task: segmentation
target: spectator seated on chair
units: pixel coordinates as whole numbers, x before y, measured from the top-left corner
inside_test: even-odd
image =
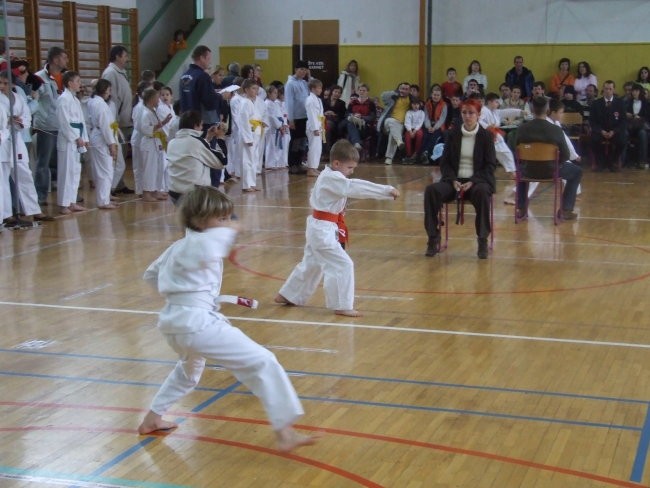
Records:
[[[358,88],[356,93],[351,95],[346,114],[347,139],[359,150],[363,149],[362,141],[374,133],[374,127],[377,115],[376,114],[377,110],[375,104],[369,97],[369,87],[365,84],[361,84]]]
[[[531,143],[537,142],[555,144],[559,149],[559,176],[567,181],[562,194],[562,203],[560,211],[561,218],[565,220],[574,220],[578,217],[574,210],[577,191],[582,175],[582,169],[569,161],[570,152],[562,129],[546,119],[549,106],[548,100],[543,97],[535,97],[531,103],[535,119],[522,125],[517,131],[516,144]],[[522,218],[527,214],[528,192],[528,182],[519,182],[517,189],[517,205],[518,217]]]
[[[638,167],[643,168],[648,163],[648,159],[647,155],[648,151],[648,140],[647,131],[649,127],[648,123],[650,120],[650,103],[646,100],[643,85],[635,83],[632,88],[632,99],[626,103],[626,110],[627,128],[630,141],[635,141],[638,151]]]
[[[387,140],[385,156],[385,164],[391,165],[396,152],[404,147],[403,132],[406,113],[410,107],[413,98],[410,93],[410,83],[401,81],[396,90],[386,91],[381,94],[381,99],[384,109],[379,119],[377,130],[387,136]]]
[[[442,87],[438,84],[431,85],[430,95],[425,104],[425,111],[428,122],[425,126],[424,138],[421,155],[421,162],[428,163],[428,158],[433,152],[435,145],[443,141],[443,137],[447,129],[451,116],[450,106],[442,96]]]
[[[603,97],[596,100],[590,108],[590,117],[592,150],[595,158],[597,171],[602,171],[606,168],[613,172],[619,169],[619,159],[625,145],[626,137],[626,124],[625,107],[622,100],[614,95],[615,83],[611,80],[606,80],[603,85]]]
[[[488,237],[491,233],[490,218],[491,195],[495,192],[496,183],[494,173],[497,165],[493,136],[478,123],[481,106],[480,100],[470,99],[463,102],[461,106],[462,124],[449,131],[440,164],[441,178],[439,182],[428,185],[425,190],[424,199],[424,223],[428,238],[427,247],[425,255],[429,257],[435,256],[439,252],[441,239],[439,213],[444,203],[459,198],[463,198],[471,202],[476,212],[475,225],[478,242],[478,257],[485,260],[488,256]]]
[[[340,98],[343,89],[338,85],[334,85],[330,87],[330,95],[323,100],[323,109],[325,118],[326,132],[326,138],[325,140],[326,148],[331,147],[338,139],[344,124],[346,126],[346,105]],[[330,151],[327,148],[326,153]]]

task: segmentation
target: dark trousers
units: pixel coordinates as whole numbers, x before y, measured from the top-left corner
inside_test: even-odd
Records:
[[[608,146],[602,143],[607,140],[598,132],[593,132],[591,135],[593,154],[598,168],[603,169],[607,168],[612,169],[617,169],[618,161],[625,146],[626,135],[624,131],[619,131],[610,139]]]
[[[438,215],[444,203],[453,201],[456,197],[456,191],[453,186],[452,182],[443,181],[427,185],[424,195],[424,224],[429,240],[440,235]],[[477,237],[482,238],[487,238],[491,232],[490,221],[490,204],[491,192],[488,184],[484,183],[474,184],[464,195],[464,199],[470,201],[475,209],[476,214],[475,225]]]
[[[564,162],[559,169],[559,177],[567,181],[562,194],[562,198],[561,209],[565,211],[571,211],[574,209],[578,187],[581,181],[582,175],[582,168],[570,162]],[[517,185],[517,209],[527,210],[528,192],[529,183],[522,182]]]
[[[299,167],[302,163],[306,147],[306,128],[307,118],[303,119],[295,119],[294,124],[295,128],[290,130],[290,135],[291,139],[290,142],[288,159],[289,167]]]

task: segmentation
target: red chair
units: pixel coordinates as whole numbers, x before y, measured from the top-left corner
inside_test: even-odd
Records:
[[[442,215],[443,211],[441,207],[438,217],[438,220],[440,227],[444,227],[444,239],[440,243],[439,252],[447,249],[449,237],[449,202],[444,204],[444,219]],[[490,226],[491,230],[490,235],[489,250],[492,251],[494,246],[494,209],[493,204],[494,198],[492,194],[490,197]],[[465,200],[461,199],[459,203],[459,208],[456,217],[456,225],[464,225],[464,206]]]
[[[516,152],[516,176],[515,199],[515,224],[527,217],[527,212],[529,201],[526,196],[526,203],[523,209],[518,208],[518,184],[524,182],[548,182],[553,184],[554,188],[554,208],[553,212],[554,222],[557,226],[560,220],[559,212],[562,190],[562,180],[559,175],[559,149],[555,144],[536,142],[530,143],[521,143],[517,145]]]

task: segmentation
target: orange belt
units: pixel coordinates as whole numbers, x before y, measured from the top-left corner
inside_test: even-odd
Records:
[[[338,229],[339,241],[344,247],[348,241],[348,229],[345,223],[344,216],[344,212],[336,214],[318,210],[313,210],[312,216],[316,219],[328,221],[337,224]]]

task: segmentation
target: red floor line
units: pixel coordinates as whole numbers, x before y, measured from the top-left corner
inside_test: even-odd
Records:
[[[383,486],[349,471],[319,461],[294,454],[281,452],[273,449],[246,443],[213,437],[198,435],[172,433],[168,434],[154,435],[156,437],[161,437],[172,436],[178,438],[228,446],[243,449],[254,451],[266,454],[289,459],[304,464],[329,472],[337,476],[345,478],[367,488],[385,488]],[[24,432],[44,431],[53,432],[120,433],[133,435],[138,433],[135,429],[65,426],[64,427],[48,426],[25,426],[23,427],[0,427],[0,432],[9,432],[13,431]],[[151,435],[142,437],[151,437]]]
[[[356,288],[357,291],[384,293],[397,293],[401,294],[462,296],[469,295],[473,296],[477,295],[481,296],[533,294],[540,293],[553,293],[573,291],[579,291],[604,288],[623,285],[638,281],[642,281],[650,277],[650,273],[640,275],[616,281],[605,283],[580,286],[563,288],[535,289],[529,290],[487,291],[457,291],[453,292],[449,291],[421,290],[401,290],[370,288]],[[257,241],[239,246],[233,249],[229,257],[229,261],[237,268],[248,273],[261,277],[278,281],[284,281],[286,278],[279,277],[258,271],[248,267],[241,263],[238,259],[239,250],[244,250],[252,244],[256,244],[273,239],[268,238],[261,241]],[[613,243],[621,245],[628,245],[628,244],[602,238],[587,236],[583,236],[587,239],[599,240],[604,242]],[[640,246],[630,245],[630,247],[645,253],[650,253],[650,250],[644,248]]]
[[[338,429],[296,424],[295,428],[307,431],[367,439],[428,449],[486,459],[565,475],[604,483],[609,485],[630,488],[638,488],[644,485],[637,483],[551,465],[480,451],[389,436]],[[146,409],[130,407],[109,407],[89,405],[65,404],[41,402],[14,402],[0,401],[0,406],[9,406],[51,408],[63,408],[117,411],[133,413],[146,412]],[[269,425],[265,420],[197,413],[179,412],[169,412],[169,416],[173,416],[262,425]],[[124,433],[133,433],[135,430],[125,429],[105,429],[109,431]],[[283,456],[295,456],[291,454],[283,454],[269,449],[272,454]],[[188,435],[171,432],[170,436],[182,437]],[[11,430],[17,430],[21,428],[0,428],[0,431]],[[201,436],[196,436],[197,440],[206,440]],[[309,460],[310,462],[319,463],[319,461]],[[91,432],[97,429],[86,429]],[[224,440],[224,444],[232,442]],[[260,450],[268,449],[259,447]],[[44,426],[42,430],[48,430]]]

